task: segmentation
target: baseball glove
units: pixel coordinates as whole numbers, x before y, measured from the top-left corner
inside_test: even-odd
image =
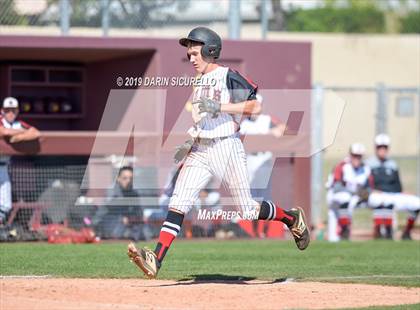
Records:
[[[209,98],[201,97],[200,99],[192,103],[194,104],[198,104],[199,112],[200,114],[205,112],[209,113],[212,117],[212,118],[216,118],[220,112],[221,110],[221,104],[218,102]]]
[[[357,195],[359,196],[361,201],[368,201],[368,200],[370,193],[369,189],[367,188],[359,188],[357,191]]]
[[[174,157],[175,164],[176,163],[178,163],[182,161],[188,154],[191,150],[192,146],[193,146],[194,142],[191,138],[190,140],[188,140],[184,143],[181,145],[176,147],[176,151]]]

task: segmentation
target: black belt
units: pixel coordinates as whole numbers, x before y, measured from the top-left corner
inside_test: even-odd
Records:
[[[261,151],[257,152],[251,152],[250,155],[257,156],[258,155],[262,155],[266,153],[266,151]]]
[[[226,137],[208,138],[199,138],[199,137],[195,139],[195,142],[199,144],[206,145],[210,145],[217,142],[222,141],[228,138],[232,137],[234,136],[226,136]]]

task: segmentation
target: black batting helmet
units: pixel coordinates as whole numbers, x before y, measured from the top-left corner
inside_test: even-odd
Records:
[[[201,52],[204,57],[208,57],[216,59],[219,58],[222,46],[222,42],[220,37],[217,33],[210,29],[206,27],[197,27],[190,31],[187,38],[182,38],[178,41],[181,45],[187,47],[189,42],[195,42],[202,43],[203,45]]]

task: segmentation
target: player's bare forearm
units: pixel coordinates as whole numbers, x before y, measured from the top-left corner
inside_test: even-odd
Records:
[[[4,136],[8,136],[10,137],[21,134],[25,132],[26,131],[22,129],[18,129],[8,128],[0,127],[0,137]]]
[[[41,134],[36,128],[32,127],[30,128],[13,136],[12,137],[10,140],[11,143],[15,143],[17,142],[34,140],[40,138]]]
[[[274,127],[270,129],[270,132],[274,137],[279,138],[283,136],[286,128],[286,125],[282,123],[279,123]]]
[[[22,137],[24,141],[34,140],[40,138],[41,134],[40,131],[33,127],[30,128],[24,132],[22,134],[23,137]]]
[[[246,101],[232,104],[231,103],[227,104],[222,104],[221,107],[221,112],[229,113],[230,114],[234,114],[251,115],[260,114],[262,109],[261,103],[256,100],[250,100]]]

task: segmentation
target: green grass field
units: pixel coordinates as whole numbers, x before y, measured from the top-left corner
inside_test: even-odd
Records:
[[[181,280],[185,279],[212,280],[262,279],[269,280],[292,278],[298,281],[315,281],[369,283],[415,287],[420,287],[420,241],[405,242],[379,241],[331,243],[315,241],[305,252],[298,251],[292,241],[260,240],[243,240],[227,241],[207,240],[189,241],[177,240],[169,252],[158,278]],[[53,245],[42,243],[0,244],[0,275],[48,275],[56,277],[101,278],[136,278],[141,276],[135,266],[129,263],[126,253],[126,243],[114,243],[75,245]]]

